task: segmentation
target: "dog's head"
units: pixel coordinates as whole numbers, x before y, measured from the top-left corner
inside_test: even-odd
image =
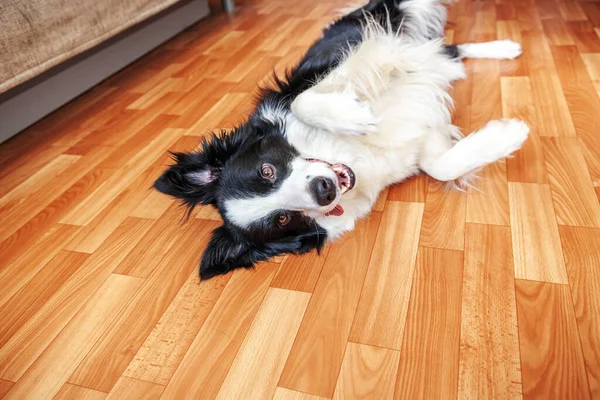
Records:
[[[155,189],[180,199],[192,210],[197,204],[214,205],[222,216],[224,224],[215,230],[200,263],[200,277],[204,279],[241,267],[251,267],[257,262],[284,253],[303,253],[323,247],[327,235],[325,230],[315,222],[316,217],[344,212],[339,205],[340,196],[354,186],[355,178],[351,169],[341,164],[332,165],[324,161],[303,158],[281,133],[283,129],[280,125],[264,121],[246,123],[227,134],[215,135],[203,142],[200,150],[188,154],[180,153],[174,154],[175,163],[155,182]]]

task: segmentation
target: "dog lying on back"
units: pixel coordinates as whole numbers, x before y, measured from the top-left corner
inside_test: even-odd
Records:
[[[511,59],[521,55],[521,45],[510,41],[445,46],[442,40],[447,11],[439,0],[371,0],[366,6],[343,17],[327,28],[297,66],[283,79],[275,78],[274,88],[262,89],[255,110],[242,125],[203,141],[199,151],[175,154],[175,163],[154,183],[157,190],[180,199],[191,209],[198,204],[216,206],[223,219],[223,225],[214,231],[200,265],[200,275],[203,280],[239,267],[250,267],[259,261],[284,253],[303,253],[321,249],[326,243],[353,229],[356,221],[369,213],[380,192],[386,187],[423,171],[439,181],[463,181],[479,168],[506,157],[521,147],[530,132],[526,124],[516,120],[494,120],[465,139],[451,121],[452,100],[448,92],[452,82],[466,76],[461,60],[465,57]]]

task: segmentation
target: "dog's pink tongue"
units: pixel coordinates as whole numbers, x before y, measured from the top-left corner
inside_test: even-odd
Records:
[[[338,204],[337,206],[328,213],[327,212],[326,216],[334,215],[332,216],[341,216],[344,212],[344,210],[341,205]]]

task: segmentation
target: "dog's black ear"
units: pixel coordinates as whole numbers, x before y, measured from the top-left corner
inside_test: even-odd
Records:
[[[304,234],[284,238],[280,240],[263,244],[251,244],[242,238],[237,238],[226,226],[221,226],[213,231],[212,237],[204,253],[200,266],[200,276],[203,281],[220,274],[224,274],[234,269],[243,267],[248,268],[253,267],[257,262],[266,260],[277,255],[288,253],[302,254],[315,249],[320,251],[326,240],[326,232],[322,229]]]
[[[191,208],[198,204],[215,204],[219,176],[222,168],[227,161],[239,148],[241,143],[237,134],[228,135],[222,132],[221,137],[213,134],[211,139],[204,139],[200,150],[190,153],[172,153],[175,163],[156,180],[153,187],[161,192],[180,199]]]
[[[224,274],[234,269],[244,267],[248,268],[252,266],[261,259],[260,252],[252,248],[248,242],[242,239],[236,239],[225,226],[221,226],[213,231],[211,239],[203,255],[200,265],[200,279],[205,280],[213,277],[216,275]],[[269,258],[265,256],[263,259]]]

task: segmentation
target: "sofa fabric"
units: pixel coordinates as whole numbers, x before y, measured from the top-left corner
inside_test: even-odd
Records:
[[[0,0],[0,94],[66,60],[98,44],[180,1],[181,0]]]

